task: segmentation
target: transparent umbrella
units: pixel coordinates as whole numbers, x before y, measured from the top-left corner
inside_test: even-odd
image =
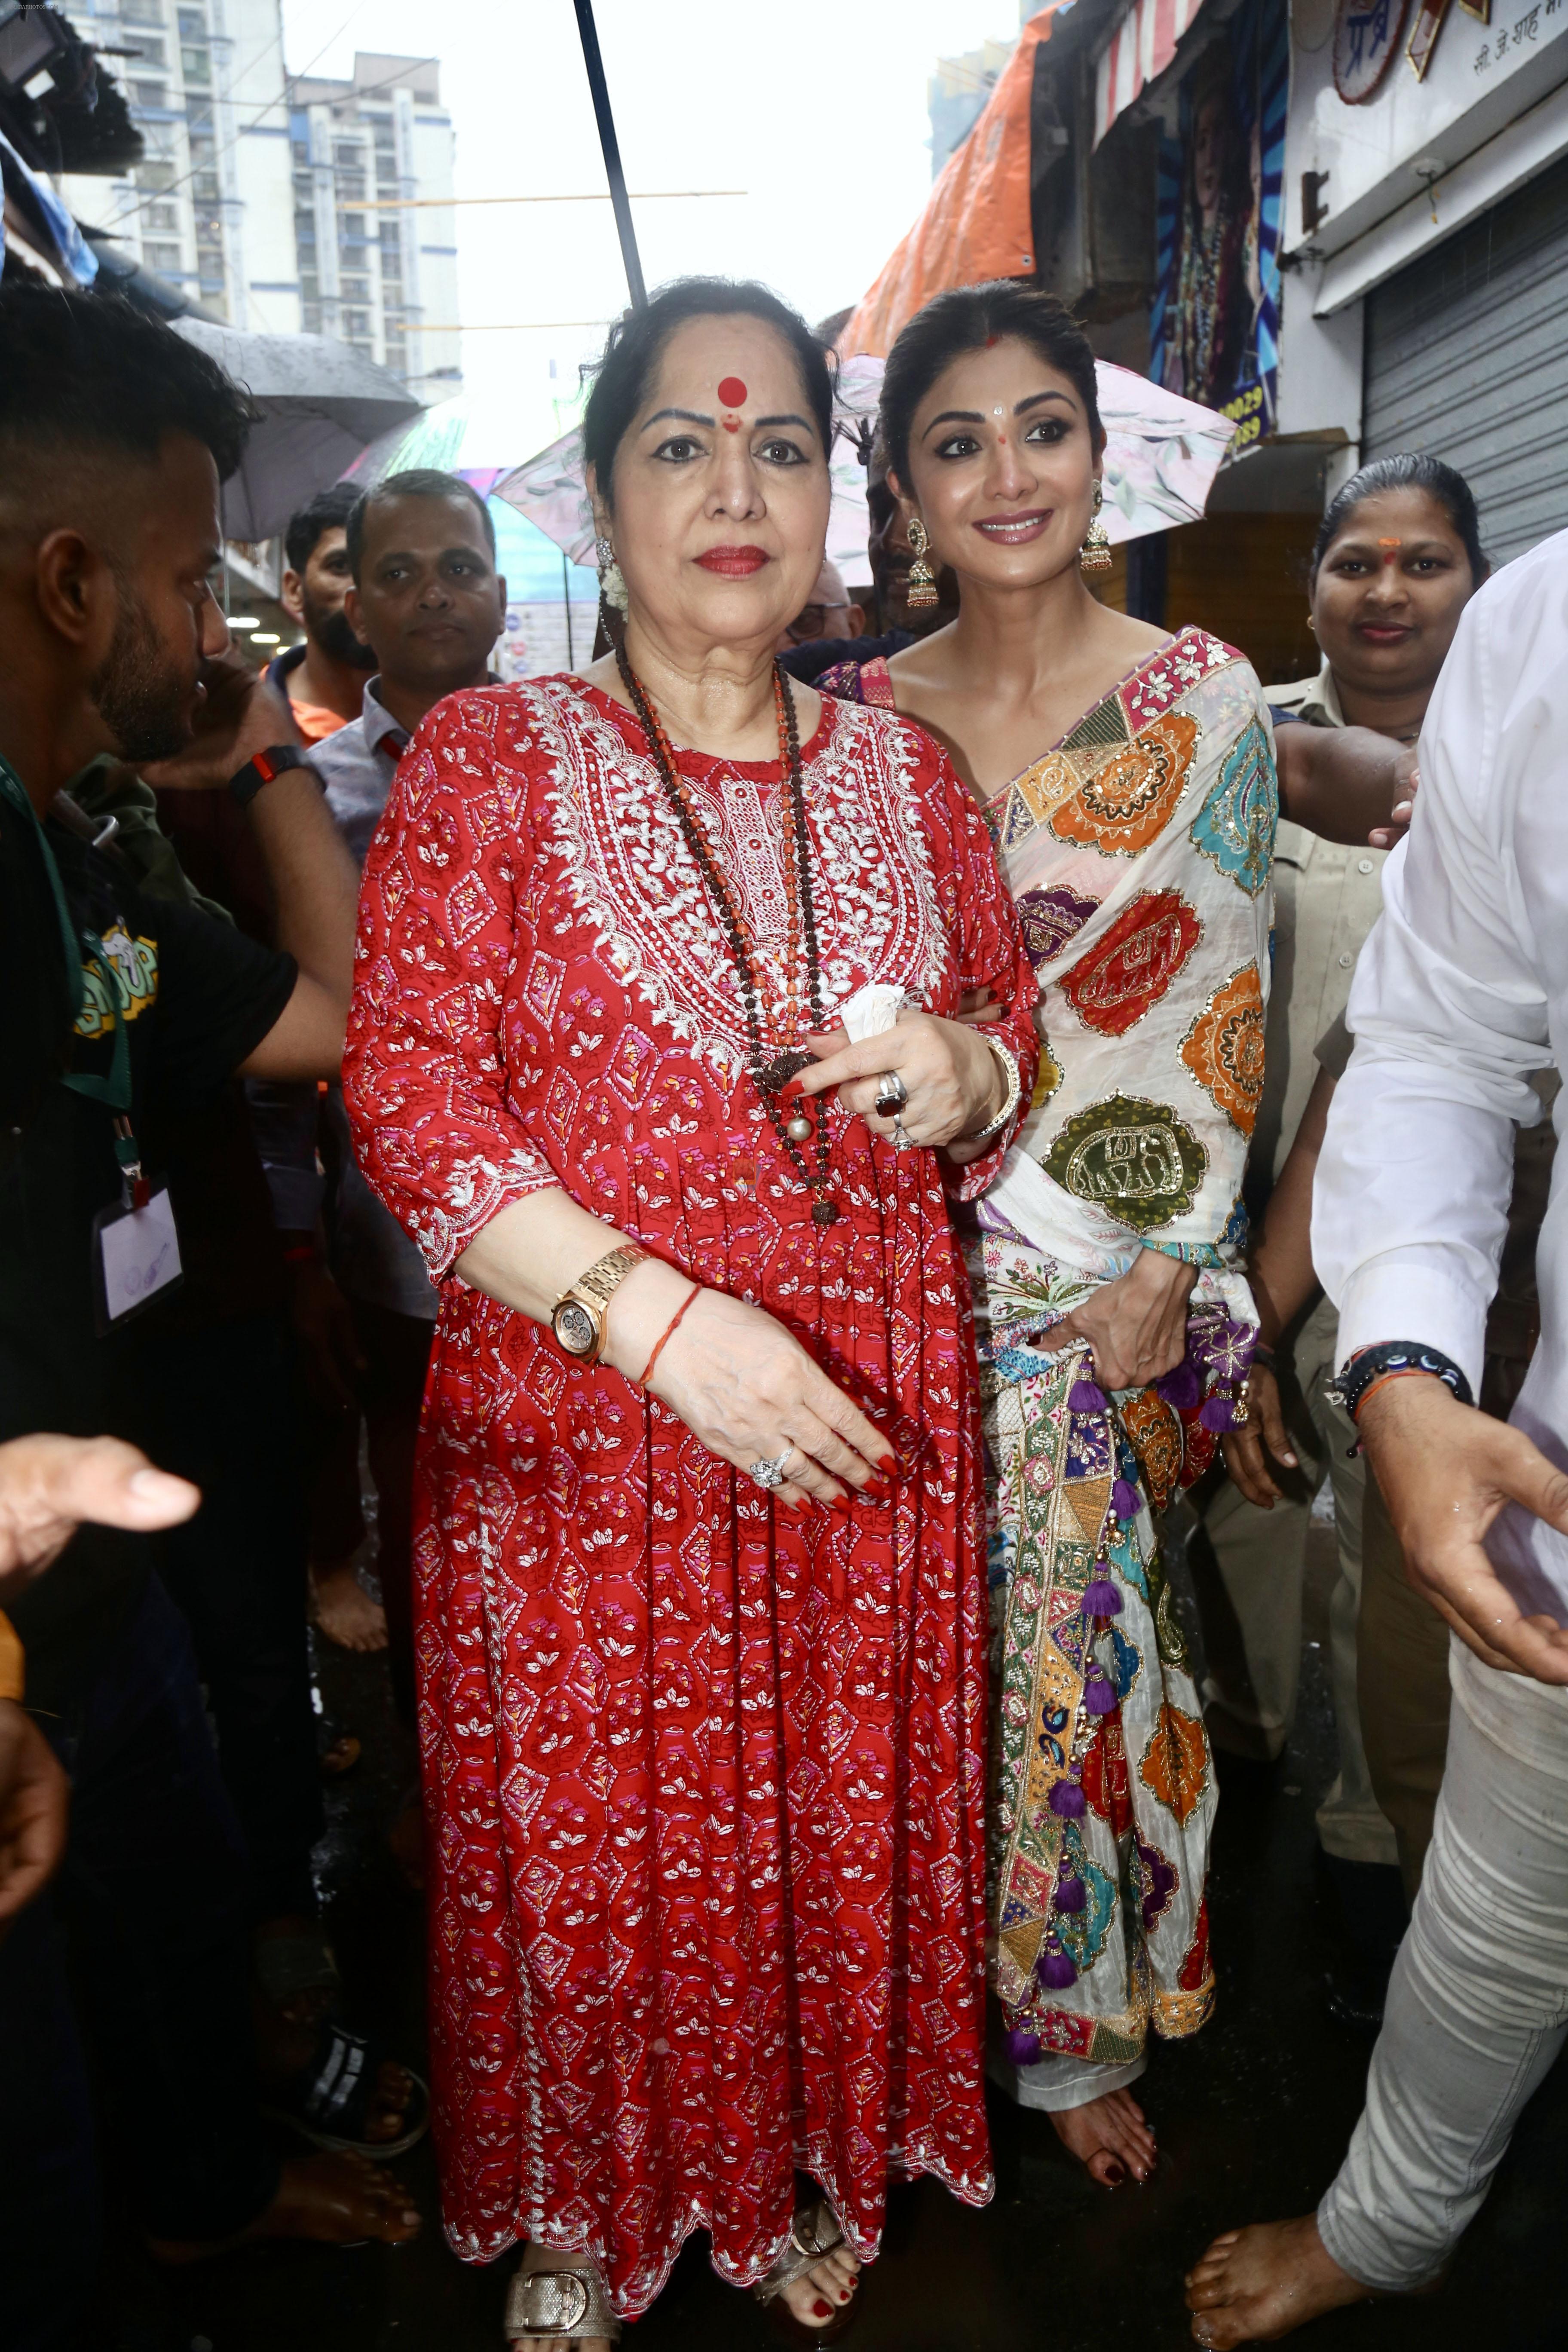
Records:
[[[1103,468],[1105,500],[1102,517],[1110,541],[1117,543],[1203,518],[1208,493],[1236,430],[1232,421],[1118,365],[1100,361],[1096,369],[1098,399],[1108,438]],[[870,578],[866,551],[868,529],[864,471],[858,454],[861,424],[875,419],[885,362],[861,354],[844,362],[839,373],[836,415],[839,427],[830,462],[834,493],[826,551],[851,583]],[[595,533],[584,485],[581,434],[574,429],[494,483],[495,493],[529,518],[576,562],[591,562]]]

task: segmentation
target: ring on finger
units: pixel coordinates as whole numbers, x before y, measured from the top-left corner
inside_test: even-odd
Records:
[[[906,1130],[900,1121],[895,1118],[893,1138],[897,1150],[901,1152],[918,1148],[915,1139]]]
[[[909,1100],[908,1087],[897,1071],[889,1071],[880,1076],[874,1099],[877,1111],[884,1117],[895,1116],[907,1107]]]
[[[785,1483],[787,1466],[795,1450],[792,1442],[776,1457],[758,1459],[748,1466],[748,1475],[760,1487],[769,1491],[776,1490]]]

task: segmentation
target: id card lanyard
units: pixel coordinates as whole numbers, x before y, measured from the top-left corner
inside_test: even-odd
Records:
[[[153,1193],[144,1173],[130,1115],[132,1097],[130,1045],[123,1005],[117,1006],[110,1070],[106,1076],[71,1072],[61,1080],[66,1088],[104,1106],[111,1117],[114,1152],[121,1174],[121,1207],[100,1212],[94,1222],[93,1244],[100,1329],[117,1323],[179,1278],[182,1271],[173,1215],[166,1187]],[[0,758],[0,793],[33,824],[50,886],[62,939],[72,1031],[86,998],[86,969],[101,962],[101,943],[85,931],[79,936],[73,926],[52,846],[23,786],[6,762]]]

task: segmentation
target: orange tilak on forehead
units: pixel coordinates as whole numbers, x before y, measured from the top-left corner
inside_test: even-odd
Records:
[[[730,376],[721,380],[717,388],[719,400],[723,408],[733,411],[743,407],[748,396],[748,389],[743,380],[734,376]],[[721,420],[725,429],[732,433],[740,431],[741,420],[736,415],[724,415]]]
[[[1395,562],[1403,545],[1402,540],[1397,538],[1380,538],[1378,541],[1379,548],[1385,551],[1383,559],[1384,565],[1391,565]]]

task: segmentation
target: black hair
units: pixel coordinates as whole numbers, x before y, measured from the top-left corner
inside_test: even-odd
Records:
[[[322,537],[330,530],[346,528],[349,518],[363,493],[360,484],[341,481],[316,494],[307,504],[289,518],[283,536],[288,567],[298,573],[302,572]]]
[[[1351,522],[1356,510],[1367,499],[1390,491],[1413,488],[1424,491],[1443,508],[1467,554],[1474,587],[1478,587],[1489,577],[1490,566],[1480,541],[1478,511],[1473,493],[1465,478],[1445,461],[1426,454],[1405,452],[1373,460],[1354,474],[1336,494],[1322,516],[1312,548],[1309,584],[1314,588],[1320,566],[1331,545]]]
[[[373,485],[355,499],[346,520],[346,550],[355,586],[360,583],[366,520],[370,507],[404,497],[447,500],[457,498],[471,499],[479,515],[493,562],[497,554],[495,527],[486,499],[460,476],[431,468],[413,468],[391,475]]]
[[[5,470],[17,469],[21,451],[74,453],[93,447],[155,464],[166,435],[188,434],[210,451],[221,479],[229,477],[239,464],[252,416],[246,397],[214,359],[165,324],[117,296],[54,289],[8,273],[0,283],[0,443],[9,446]]]
[[[594,467],[600,497],[609,504],[614,461],[621,443],[644,402],[663,353],[673,333],[689,320],[712,316],[744,316],[772,326],[794,354],[826,457],[832,446],[834,383],[825,349],[799,313],[759,282],[689,276],[660,288],[645,306],[626,312],[612,328],[586,403],[583,426],[584,460]]]
[[[1098,407],[1094,352],[1069,310],[1055,297],[1020,281],[1002,279],[942,291],[904,326],[888,358],[881,393],[879,429],[889,468],[907,490],[910,434],[918,405],[951,362],[998,340],[1012,339],[1026,342],[1047,366],[1070,380],[1084,406],[1096,457],[1106,440]]]

